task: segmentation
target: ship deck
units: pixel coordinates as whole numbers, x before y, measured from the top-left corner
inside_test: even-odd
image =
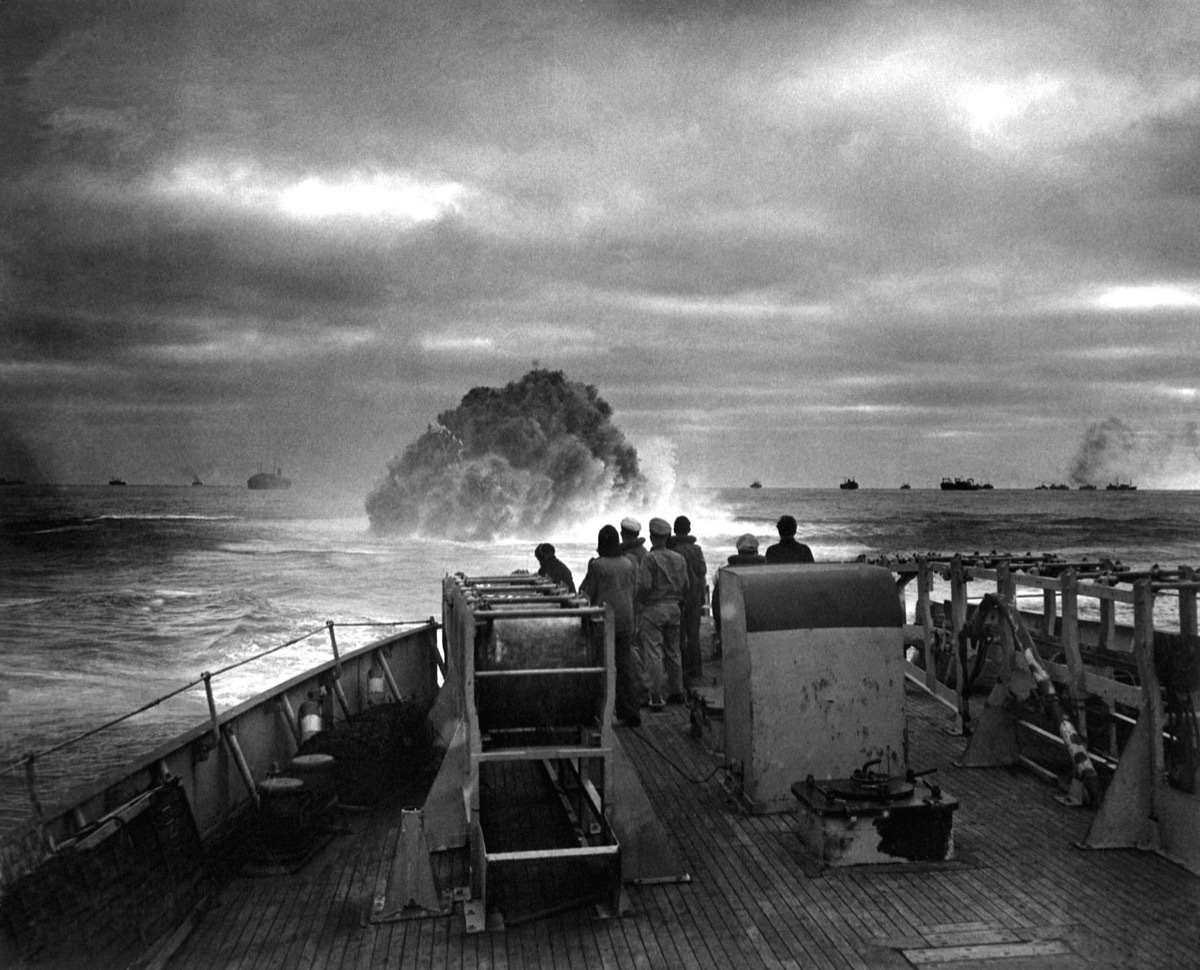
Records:
[[[459,903],[448,916],[371,922],[372,902],[384,891],[399,841],[400,804],[339,815],[334,839],[298,872],[282,876],[239,875],[229,882],[175,950],[157,961],[175,970],[214,970],[231,967],[318,970],[355,967],[502,968],[598,967],[895,968],[932,965],[944,970],[1113,967],[1168,968],[1195,966],[1200,952],[1200,879],[1159,855],[1131,850],[1088,851],[1076,847],[1087,831],[1094,811],[1060,805],[1055,786],[1023,768],[964,769],[954,765],[966,742],[945,732],[949,711],[912,684],[906,702],[913,767],[937,766],[941,787],[961,802],[954,822],[955,860],[816,869],[797,840],[793,814],[750,816],[734,807],[713,771],[720,759],[691,736],[685,707],[646,715],[639,729],[618,728],[619,735],[691,881],[627,886],[629,914],[604,920],[592,906],[548,907],[546,915],[485,933],[467,934]],[[433,854],[434,873],[441,889],[467,884],[466,850]]]

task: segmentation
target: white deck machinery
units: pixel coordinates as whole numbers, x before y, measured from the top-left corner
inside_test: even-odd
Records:
[[[445,749],[442,766],[420,814],[421,834],[416,853],[469,846],[469,886],[457,891],[468,931],[500,928],[571,906],[594,904],[601,915],[615,915],[624,908],[623,882],[687,880],[613,727],[615,678],[612,612],[538,575],[472,576],[458,574],[443,581],[444,683],[430,717]],[[401,873],[382,906],[439,909],[438,893]]]
[[[719,577],[724,677],[724,741],[733,789],[750,812],[767,813],[797,809],[798,833],[808,851],[821,866],[945,859],[953,857],[952,816],[958,802],[909,769],[904,704],[903,612],[891,571],[862,563],[723,567]]]

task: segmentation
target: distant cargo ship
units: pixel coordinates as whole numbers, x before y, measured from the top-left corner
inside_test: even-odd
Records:
[[[274,473],[266,472],[260,472],[250,477],[247,483],[247,487],[252,490],[272,490],[287,489],[291,487],[291,480],[282,476],[281,468],[277,468]]]
[[[125,486],[127,483],[123,480],[119,478],[109,479],[108,485],[113,486]]]
[[[761,481],[755,480],[748,486],[753,489],[759,489],[763,487]]]
[[[845,490],[855,490],[859,488],[859,486],[856,480],[852,478],[846,478],[839,486],[840,489]]]
[[[978,483],[972,478],[963,479],[959,478],[943,478],[939,486],[943,490],[974,491],[977,490],[988,490],[992,488],[991,483]]]

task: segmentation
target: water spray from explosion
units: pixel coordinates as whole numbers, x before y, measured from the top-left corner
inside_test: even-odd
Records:
[[[595,514],[619,503],[638,501],[647,487],[635,451],[611,420],[612,410],[592,386],[566,380],[562,372],[537,369],[502,388],[477,387],[468,391],[457,408],[438,414],[436,423],[388,464],[385,478],[366,499],[365,506],[373,531],[423,534],[462,540],[490,540],[500,536],[531,533]]]

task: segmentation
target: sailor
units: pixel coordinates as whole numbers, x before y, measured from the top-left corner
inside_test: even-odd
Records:
[[[643,678],[651,710],[661,710],[665,701],[669,703],[681,703],[685,700],[679,649],[680,605],[689,590],[688,564],[680,554],[667,548],[666,542],[671,533],[671,525],[664,519],[652,518],[649,525],[651,548],[643,560],[638,576],[637,599],[642,611],[639,631]]]
[[[642,562],[648,553],[645,544],[645,539],[640,536],[642,526],[639,520],[630,516],[622,519],[620,526],[621,553],[634,565],[635,577],[639,573]],[[644,685],[645,677],[642,665],[640,641],[641,605],[635,594],[632,651],[632,661],[638,683]]]
[[[805,544],[798,542],[795,538],[797,530],[797,521],[790,515],[782,515],[777,522],[777,528],[780,538],[779,542],[768,547],[765,554],[765,560],[767,564],[782,563],[811,563],[815,561],[810,548]]]
[[[571,593],[577,592],[571,570],[556,557],[555,547],[550,543],[544,542],[535,547],[534,554],[539,563],[537,575],[546,577],[559,584],[567,587]]]
[[[646,556],[648,551],[645,547],[645,539],[640,537],[641,523],[633,517],[625,517],[620,524],[621,553],[627,556],[636,568],[640,568],[642,559]]]
[[[700,637],[701,615],[705,600],[707,575],[707,567],[703,552],[695,537],[690,534],[691,524],[687,516],[681,514],[673,521],[674,535],[667,540],[667,547],[682,555],[687,563],[689,578],[688,592],[681,603],[680,638],[680,649],[683,681],[685,685],[692,686],[703,679]]]
[[[616,685],[615,712],[617,719],[631,727],[639,726],[642,689],[633,657],[634,599],[638,573],[632,562],[621,552],[621,542],[617,529],[609,524],[598,530],[597,557],[589,561],[586,575],[580,586],[580,592],[586,594],[594,605],[610,605],[613,611]]]
[[[728,557],[727,564],[737,566],[765,564],[766,558],[758,552],[759,546],[758,540],[753,534],[747,533],[738,537],[735,544],[736,553]],[[719,585],[719,571],[713,583],[712,598],[712,613],[715,636],[714,658],[721,656],[720,635],[721,631]]]

